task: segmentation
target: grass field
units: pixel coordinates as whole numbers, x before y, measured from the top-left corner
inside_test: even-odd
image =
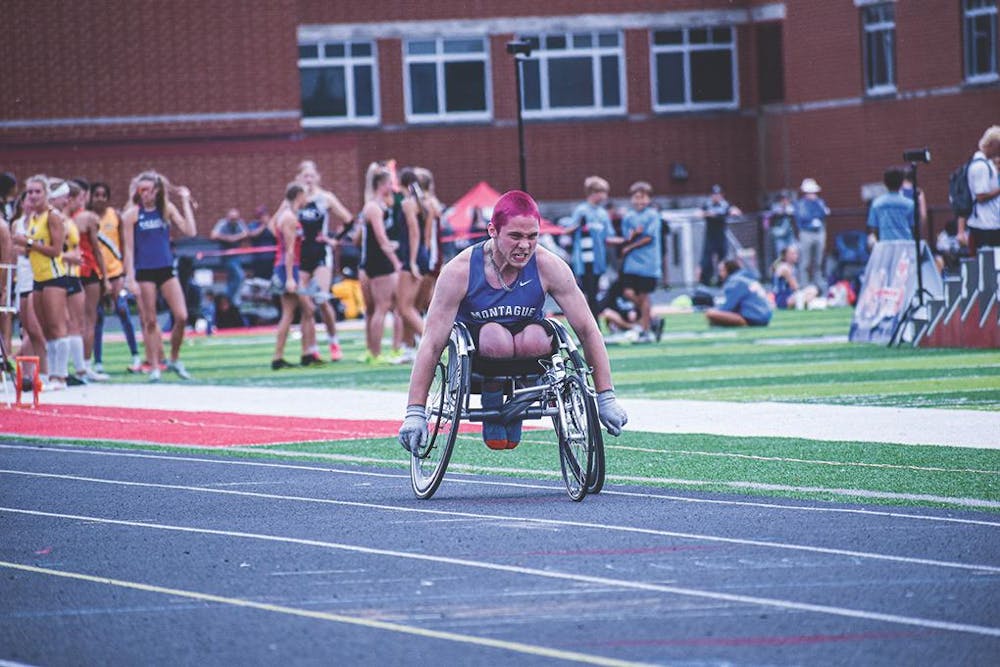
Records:
[[[627,397],[736,401],[772,401],[879,406],[958,408],[1000,412],[1000,350],[960,350],[894,349],[845,342],[851,314],[847,308],[814,312],[778,311],[770,327],[733,331],[709,329],[699,313],[668,315],[664,339],[659,345],[626,345],[609,347],[617,391]],[[737,438],[696,434],[669,435],[627,432],[619,439],[607,438],[609,481],[626,481],[745,494],[822,498],[832,500],[904,504],[959,505],[1000,511],[1000,451],[939,447],[775,438]],[[274,341],[271,336],[195,338],[186,345],[183,358],[199,384],[281,387],[332,387],[405,391],[409,366],[371,367],[358,361],[364,350],[359,330],[341,332],[346,359],[336,365],[271,372],[268,366]],[[492,453],[470,435],[457,447],[452,471],[549,476],[559,469],[551,433],[528,434],[516,452]],[[352,459],[398,468],[406,463],[401,449],[392,440],[356,440],[286,446],[257,450],[255,456]],[[113,369],[126,365],[124,344],[108,344],[104,366]],[[115,381],[141,382],[144,378],[116,375]],[[297,350],[297,342],[289,341],[289,359]]]

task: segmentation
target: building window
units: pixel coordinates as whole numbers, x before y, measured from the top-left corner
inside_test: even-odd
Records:
[[[489,99],[488,58],[485,40],[481,38],[436,38],[404,41],[404,65],[406,73],[406,98],[407,120],[411,122],[486,120],[490,118]]]
[[[862,7],[863,43],[866,93],[873,94],[896,92],[895,56],[895,30],[894,7],[892,3],[881,3]]]
[[[303,127],[374,124],[378,121],[376,104],[375,85],[376,81],[374,47],[371,42],[330,42],[299,43],[299,65]]]
[[[996,80],[998,76],[998,9],[996,0],[963,0],[964,48],[965,78],[971,82]]]
[[[532,45],[532,55],[522,63],[522,102],[525,117],[571,117],[625,113],[624,68],[623,40],[619,32],[575,32],[567,33],[533,34],[518,36]]]
[[[651,47],[654,111],[694,110],[720,108],[736,108],[738,104],[735,35],[732,27],[701,27],[695,28],[654,30],[651,34]]]

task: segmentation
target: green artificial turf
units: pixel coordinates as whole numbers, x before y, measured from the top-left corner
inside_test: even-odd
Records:
[[[778,311],[769,327],[734,330],[711,329],[699,313],[667,315],[665,337],[658,345],[610,345],[609,350],[617,392],[630,398],[683,399],[749,402],[766,401],[852,405],[957,408],[1000,411],[1000,350],[890,348],[846,342],[851,315],[849,308],[823,311]],[[872,503],[944,505],[952,499],[969,508],[977,500],[1000,506],[1000,451],[944,447],[694,434],[656,434],[627,431],[618,439],[606,437],[609,484],[631,482],[675,488]],[[319,368],[297,368],[273,373],[268,367],[274,344],[271,335],[193,338],[186,342],[182,357],[199,384],[275,387],[326,387],[405,391],[409,377],[409,366],[368,366],[359,360],[364,351],[362,331],[340,331],[345,360]],[[476,434],[461,435],[448,475],[476,471],[497,475],[558,477],[558,456],[552,431],[526,431],[523,444],[511,453],[486,450]],[[270,447],[212,450],[212,454],[317,460],[403,468],[408,463],[404,452],[391,438],[277,445]],[[105,346],[105,368],[112,371],[116,382],[144,382],[144,376],[116,372],[128,363],[124,343],[110,343]],[[295,361],[299,343],[289,340],[287,358]],[[145,449],[172,449],[141,445]]]

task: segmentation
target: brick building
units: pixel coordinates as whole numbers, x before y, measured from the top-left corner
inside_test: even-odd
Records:
[[[275,205],[300,159],[316,160],[327,185],[355,210],[362,206],[362,174],[368,161],[387,157],[433,169],[443,201],[454,200],[481,179],[501,190],[519,185],[514,61],[505,44],[518,37],[534,47],[522,70],[528,190],[542,201],[578,199],[584,177],[597,172],[611,181],[614,196],[623,196],[629,183],[643,178],[670,199],[702,195],[715,181],[726,184],[731,200],[751,210],[777,189],[795,189],[804,176],[817,178],[833,208],[859,207],[863,185],[880,181],[883,167],[899,161],[904,148],[929,145],[934,159],[919,174],[933,207],[946,205],[947,173],[972,151],[984,128],[1000,121],[996,0],[785,0],[551,0],[542,6],[525,0],[418,3],[389,0],[377,4],[378,19],[365,3],[323,0],[119,2],[91,0],[73,3],[7,0],[3,52],[5,94],[0,100],[0,167],[23,177],[36,172],[107,179],[120,197],[130,176],[149,166],[192,188],[200,205],[197,217],[202,235],[229,205],[248,211],[260,203]]]

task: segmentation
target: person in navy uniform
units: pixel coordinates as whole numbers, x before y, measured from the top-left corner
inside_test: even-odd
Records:
[[[543,310],[546,294],[551,295],[578,336],[587,361],[591,367],[598,396],[599,418],[611,435],[619,435],[628,417],[616,398],[603,337],[586,300],[566,262],[537,244],[541,219],[536,202],[526,193],[514,190],[506,193],[497,201],[488,229],[489,238],[465,250],[444,266],[430,305],[424,332],[411,375],[406,416],[398,436],[403,448],[416,452],[427,440],[427,425],[425,405],[436,364],[446,344],[454,321],[465,322],[474,338],[479,359],[496,361],[535,358],[552,353],[552,332],[545,326]],[[520,441],[520,421],[508,424],[484,422],[483,439],[492,449],[510,449]],[[498,407],[502,397],[498,387],[483,387],[483,407]]]

